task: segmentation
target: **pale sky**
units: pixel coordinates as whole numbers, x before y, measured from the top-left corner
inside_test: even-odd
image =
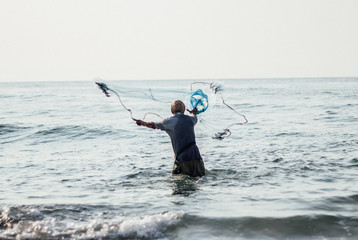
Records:
[[[125,0],[0,0],[0,81],[48,81],[91,80],[97,77],[109,80],[180,79],[270,78],[299,77],[358,77],[358,0]]]

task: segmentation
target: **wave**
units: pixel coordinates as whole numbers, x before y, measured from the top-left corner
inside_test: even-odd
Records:
[[[39,136],[40,137],[49,137],[53,136],[55,137],[76,138],[89,139],[97,137],[101,135],[106,135],[115,133],[113,132],[115,131],[111,129],[97,128],[90,128],[82,126],[74,125],[69,125],[67,126],[59,126],[51,127],[46,129],[40,130],[33,134],[33,137]]]
[[[198,235],[205,225],[205,235],[201,235],[197,238],[210,239],[212,235],[217,239],[225,238],[226,239],[333,239],[339,238],[342,239],[355,239],[358,233],[358,217],[352,217],[325,215],[307,215],[284,217],[280,218],[272,217],[266,217],[262,218],[258,217],[219,218],[210,218],[197,216],[186,214],[183,218],[182,222],[184,223],[186,228],[184,233],[180,239],[194,239],[193,236]],[[181,232],[181,226],[177,226],[176,232]]]
[[[120,207],[108,206],[72,205],[54,205],[50,206],[23,206],[3,207],[0,216],[0,239],[106,239],[212,239],[224,238],[229,239],[327,239],[335,238],[346,239],[354,239],[358,232],[358,216],[311,215],[289,216],[280,218],[274,217],[249,217],[220,218],[200,216],[179,211],[172,211],[149,214],[143,214],[139,216],[127,216]]]
[[[7,134],[16,132],[24,130],[29,129],[29,127],[21,126],[23,125],[7,124],[0,124],[0,135],[2,136]]]
[[[28,206],[20,207],[4,207],[0,215],[0,239],[139,239],[153,239],[162,238],[165,232],[169,226],[177,224],[182,219],[184,212],[180,211],[164,212],[156,214],[137,216],[118,216],[108,213],[108,207],[101,207],[85,206],[63,206],[45,207],[43,210]],[[101,213],[97,210],[102,210],[107,211]]]
[[[51,126],[38,125],[36,126],[25,126],[13,124],[0,124],[0,139],[5,139],[0,144],[12,143],[26,139],[34,142],[32,143],[34,144],[52,142],[60,141],[65,139],[80,140],[94,139],[100,137],[114,135],[125,132],[125,130],[121,129],[119,130],[106,127],[89,127],[77,125]]]
[[[0,124],[0,144],[3,144],[12,143],[23,139],[28,135],[28,131],[31,130],[31,127],[21,125],[13,124]]]
[[[351,204],[358,205],[358,194],[354,194],[356,195],[352,195],[345,197],[334,197],[326,199],[330,202],[331,205],[333,203],[338,204],[336,203],[343,204]]]

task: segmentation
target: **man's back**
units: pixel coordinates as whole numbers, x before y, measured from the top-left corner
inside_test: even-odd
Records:
[[[163,130],[167,132],[171,139],[173,149],[176,156],[184,152],[185,148],[189,148],[188,144],[189,145],[195,144],[195,139],[194,126],[197,121],[196,117],[185,115],[181,113],[178,113],[160,123],[156,123],[155,128]]]
[[[174,102],[173,101],[171,110],[174,115],[158,123],[150,122],[144,122],[140,120],[136,120],[136,124],[155,129],[159,129],[167,132],[170,137],[174,153],[175,153],[175,160],[174,167],[172,173],[175,174],[185,174],[194,177],[201,176],[205,175],[205,168],[198,148],[196,144],[195,139],[194,127],[197,122],[197,118],[194,112],[194,116],[184,115],[185,107],[184,103],[178,100]]]

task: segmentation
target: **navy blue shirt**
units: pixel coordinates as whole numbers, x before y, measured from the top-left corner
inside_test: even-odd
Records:
[[[170,137],[174,153],[175,153],[177,162],[182,162],[202,159],[198,148],[195,143],[195,138],[194,127],[197,122],[197,116],[189,116],[182,113],[176,113],[171,117],[166,119],[159,123],[155,123],[155,128],[165,131]]]

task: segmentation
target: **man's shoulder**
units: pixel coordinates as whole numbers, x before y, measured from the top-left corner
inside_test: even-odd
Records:
[[[194,116],[183,114],[185,113],[179,113],[181,114],[176,114],[171,117],[172,118],[183,118],[187,119],[190,118],[194,118]]]
[[[192,122],[192,123],[196,124],[197,120],[197,117],[194,115],[190,115],[182,114],[180,117],[180,118],[185,120],[186,121]]]

